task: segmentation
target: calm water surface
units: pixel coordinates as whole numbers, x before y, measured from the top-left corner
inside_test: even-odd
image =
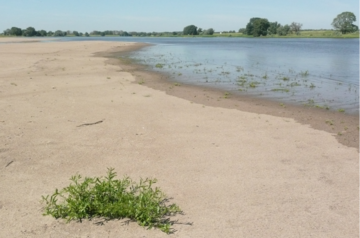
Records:
[[[245,94],[283,102],[326,108],[333,110],[344,109],[346,113],[359,114],[359,39],[294,39],[246,38],[137,38],[116,37],[112,38],[68,38],[62,40],[98,40],[144,42],[154,45],[133,53],[131,57],[157,71],[169,74],[174,81],[220,88],[232,94]]]

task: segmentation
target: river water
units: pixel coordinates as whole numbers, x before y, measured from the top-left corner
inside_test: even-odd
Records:
[[[299,104],[333,110],[345,111],[350,114],[359,114],[359,39],[312,39],[250,38],[154,38],[118,37],[86,38],[74,37],[61,40],[86,40],[125,41],[151,43],[152,47],[146,47],[131,54],[131,58],[143,64],[147,65],[153,70],[168,74],[172,80],[182,83],[201,85],[222,89],[231,94],[243,94],[286,103]]]

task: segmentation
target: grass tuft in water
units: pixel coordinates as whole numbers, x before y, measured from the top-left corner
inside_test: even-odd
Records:
[[[96,217],[101,217],[107,219],[117,219],[128,218],[133,221],[137,221],[139,225],[150,228],[155,227],[167,233],[172,233],[171,222],[168,217],[182,212],[176,204],[167,205],[168,199],[159,188],[152,188],[152,185],[158,181],[155,179],[141,179],[138,185],[127,176],[122,180],[115,180],[116,174],[113,168],[109,168],[107,173],[107,177],[103,178],[88,178],[86,177],[82,180],[80,175],[72,176],[71,179],[72,183],[61,190],[56,189],[53,195],[42,196],[42,199],[45,204],[45,210],[44,215],[51,215],[57,219],[62,218],[68,221],[75,220],[90,219]]]

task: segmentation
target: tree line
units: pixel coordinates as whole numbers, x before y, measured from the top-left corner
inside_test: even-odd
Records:
[[[285,36],[289,34],[294,34],[299,35],[302,27],[302,23],[293,22],[289,25],[290,24],[282,25],[277,22],[270,22],[267,20],[268,19],[255,17],[256,18],[251,18],[249,22],[246,26],[246,28],[241,28],[238,32],[243,34],[250,35],[256,37],[262,36],[273,35]]]
[[[61,37],[70,35],[79,36],[90,36],[87,32],[83,34],[83,33],[76,31],[64,31],[58,30],[54,32],[52,31],[38,30],[38,31],[33,27],[29,27],[25,29],[23,29],[16,27],[12,27],[9,29],[7,29],[3,31],[3,35],[8,36],[16,36],[35,37],[41,37],[48,36]]]
[[[257,37],[270,35],[274,35],[285,36],[289,34],[294,34],[299,35],[302,27],[302,23],[293,22],[289,25],[290,24],[282,25],[277,22],[270,22],[265,18],[253,17],[255,18],[251,18],[245,28],[239,29],[239,33],[242,33],[251,36]],[[331,24],[335,29],[339,31],[343,34],[350,33],[358,31],[358,27],[352,23],[356,21],[356,16],[351,12],[343,12],[335,17]]]
[[[12,27],[3,31],[3,35],[8,36],[14,36],[37,37],[43,37],[47,36],[54,37],[58,37],[73,36],[80,37],[84,36],[87,37],[91,35],[94,36],[104,36],[108,35],[113,36],[134,36],[138,37],[165,36],[183,36],[183,31],[163,32],[142,32],[130,31],[130,32],[119,30],[113,30],[99,31],[95,30],[88,33],[88,32],[83,33],[78,31],[64,31],[58,30],[53,32],[53,31],[37,30],[33,27],[29,27],[25,29],[22,29],[18,27]],[[207,34],[213,34],[210,30]]]
[[[54,37],[75,36],[85,36],[87,37],[91,35],[102,36],[108,35],[117,36],[136,36],[140,37],[161,36],[186,36],[191,35],[210,36],[214,34],[215,32],[213,28],[205,29],[199,28],[194,25],[189,25],[184,27],[183,31],[163,32],[143,32],[111,31],[112,30],[86,32],[84,33],[76,31],[64,31],[58,30],[54,32],[50,31],[40,30],[37,31],[34,27],[29,27],[25,29],[14,27],[4,30],[3,35],[8,36],[22,36],[31,37],[35,36],[39,37],[50,36]],[[277,22],[269,22],[266,18],[253,17],[249,21],[245,28],[241,28],[238,32],[250,36],[257,37],[271,35],[285,36],[291,34],[299,35],[302,27],[302,23],[293,22],[290,24],[282,25]],[[356,20],[356,16],[351,12],[343,12],[335,17],[331,25],[343,34],[351,33],[359,30],[357,26],[353,24]],[[229,33],[235,33],[235,31],[229,31]]]

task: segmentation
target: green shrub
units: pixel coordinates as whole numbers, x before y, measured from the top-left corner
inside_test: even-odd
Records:
[[[56,189],[53,195],[42,196],[42,200],[46,203],[44,215],[51,215],[57,219],[60,218],[66,219],[69,223],[72,220],[79,220],[100,217],[107,219],[117,219],[128,218],[133,221],[137,221],[139,225],[148,227],[149,228],[156,227],[167,233],[172,232],[169,216],[182,212],[176,204],[167,205],[168,199],[162,191],[158,188],[153,189],[152,186],[158,180],[154,179],[141,179],[139,184],[134,183],[128,176],[121,180],[115,180],[116,174],[112,168],[107,171],[107,177],[103,178],[89,178],[85,177],[81,183],[81,175],[71,176],[72,183],[60,191]]]

